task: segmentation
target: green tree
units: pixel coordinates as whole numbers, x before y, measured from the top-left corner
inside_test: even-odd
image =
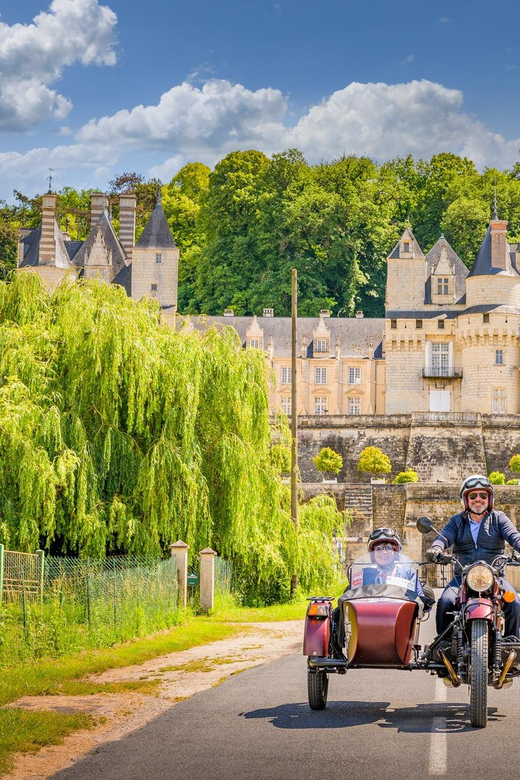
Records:
[[[418,475],[416,471],[410,468],[405,471],[400,472],[391,483],[394,484],[415,483],[419,481]]]
[[[383,453],[380,448],[373,446],[369,446],[362,450],[360,454],[357,467],[360,472],[368,473],[376,475],[383,475],[391,472],[391,462],[387,455]]]
[[[520,473],[520,454],[514,454],[510,459],[509,464],[509,468],[515,473]]]
[[[498,471],[492,471],[488,476],[491,483],[491,484],[498,485],[504,485],[505,483],[505,475],[502,473]]]
[[[320,451],[313,459],[314,464],[316,469],[321,472],[337,474],[340,472],[343,466],[343,459],[341,455],[329,447],[323,447]]]

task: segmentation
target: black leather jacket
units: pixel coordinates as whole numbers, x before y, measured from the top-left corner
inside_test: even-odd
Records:
[[[481,520],[476,543],[473,539],[467,512],[460,513],[451,517],[431,546],[444,550],[453,546],[453,553],[459,560],[463,566],[481,560],[491,564],[493,559],[504,552],[506,541],[515,549],[520,552],[520,534],[511,521],[503,512],[493,510],[485,515]],[[442,537],[446,537],[447,543]]]

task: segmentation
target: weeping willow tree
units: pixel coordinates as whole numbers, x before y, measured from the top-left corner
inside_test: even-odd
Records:
[[[266,365],[261,351],[241,349],[234,330],[198,332],[185,328],[176,333],[161,324],[159,307],[152,301],[133,302],[121,288],[98,283],[62,283],[51,296],[34,274],[19,273],[10,284],[0,282],[0,540],[12,549],[29,550],[41,546],[57,553],[103,556],[107,551],[159,553],[179,537],[188,543],[193,554],[208,545],[233,561],[237,579],[245,593],[281,595],[292,572],[299,569],[303,586],[314,585],[319,563],[319,578],[326,580],[334,570],[330,544],[339,517],[331,503],[312,504],[303,512],[298,535],[290,520],[288,490],[280,478],[280,463],[286,460],[287,426],[280,420],[273,447],[273,431],[269,421]]]

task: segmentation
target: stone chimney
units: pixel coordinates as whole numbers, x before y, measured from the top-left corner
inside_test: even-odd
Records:
[[[132,261],[132,251],[135,244],[136,208],[136,196],[132,194],[120,195],[119,239],[128,263]]]
[[[107,206],[107,196],[103,193],[97,192],[91,194],[91,230],[94,228],[102,214],[106,210]]]
[[[495,217],[490,223],[491,258],[491,264],[493,268],[499,268],[503,270],[507,270],[508,248],[506,234],[508,222],[504,220],[499,220]]]
[[[57,196],[50,192],[42,196],[42,218],[41,233],[39,251],[39,264],[50,264],[55,262],[56,256],[55,229],[55,213]]]

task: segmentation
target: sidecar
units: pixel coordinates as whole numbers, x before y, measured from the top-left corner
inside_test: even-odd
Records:
[[[380,582],[377,568],[368,554],[357,559],[351,566],[349,572],[349,587],[339,599],[337,608],[332,611],[332,599],[325,597],[311,598],[306,613],[303,652],[308,658],[309,703],[312,709],[324,709],[327,697],[328,675],[332,673],[344,674],[347,670],[364,668],[412,669],[415,664],[419,650],[419,628],[423,613],[423,603],[418,594],[418,566],[411,559],[401,554],[391,575],[385,576],[385,582]]]

